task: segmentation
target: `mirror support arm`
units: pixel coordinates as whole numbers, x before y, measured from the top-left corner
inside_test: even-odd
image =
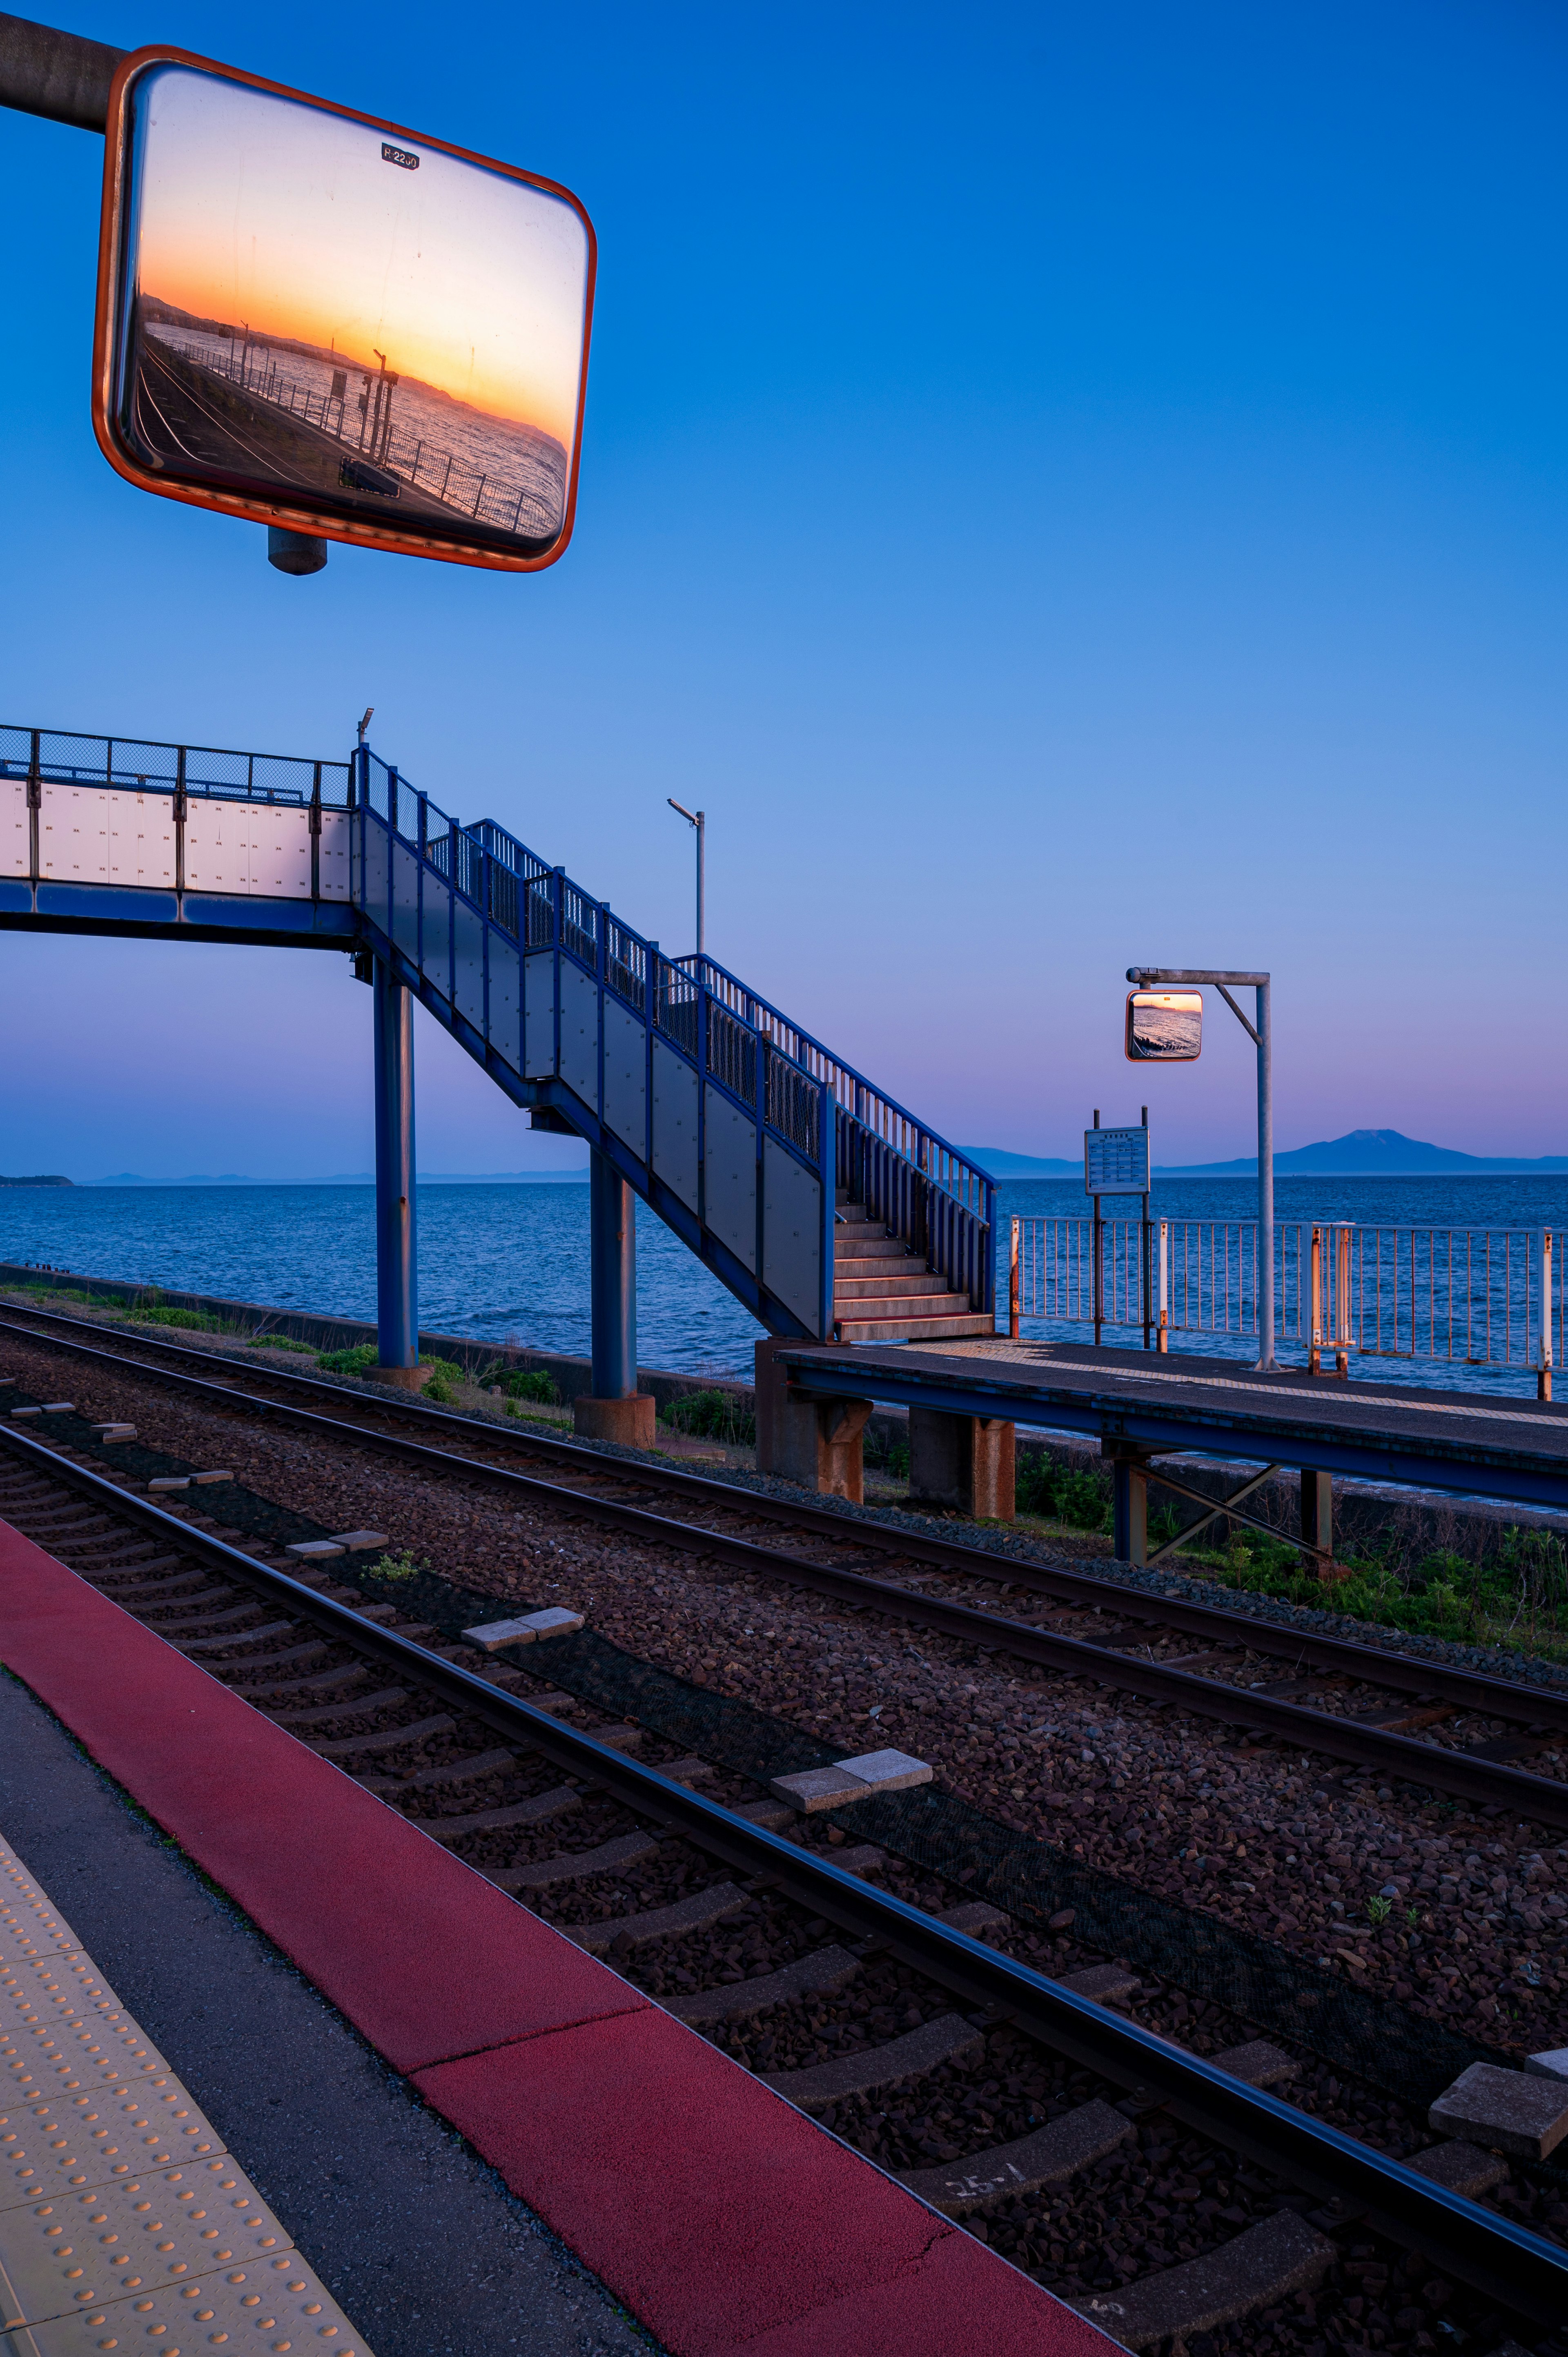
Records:
[[[1255,1046],[1261,1046],[1258,1031],[1245,1015],[1224,985],[1219,984],[1215,985],[1246,1031]]]
[[[0,105],[102,135],[105,131],[110,87],[115,69],[129,52],[8,14],[0,13]]]

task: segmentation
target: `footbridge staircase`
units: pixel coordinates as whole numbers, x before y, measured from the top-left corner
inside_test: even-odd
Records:
[[[536,1125],[575,1132],[593,1150],[596,1172],[641,1198],[771,1334],[802,1340],[929,1339],[994,1330],[994,1187],[988,1174],[712,958],[668,955],[578,884],[490,821],[461,824],[364,745],[346,761],[320,761],[14,727],[0,729],[0,925],[17,930],[274,943],[349,952],[378,992],[378,1178],[396,1191],[397,1123],[403,1120],[403,1247],[412,1285],[412,1070],[406,1000],[414,996]],[[381,1221],[383,1308],[398,1230],[390,1203]]]

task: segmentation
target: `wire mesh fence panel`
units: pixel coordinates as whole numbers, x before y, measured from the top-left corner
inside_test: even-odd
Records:
[[[1383,1227],[1326,1221],[1281,1222],[1274,1230],[1274,1340],[1302,1346],[1313,1364],[1330,1352],[1343,1364],[1349,1355],[1541,1371],[1561,1362],[1564,1343],[1563,1231]],[[1131,1221],[1038,1215],[1014,1217],[1008,1252],[1010,1329],[1018,1334],[1023,1320],[1244,1339],[1259,1335],[1259,1232],[1254,1222]]]

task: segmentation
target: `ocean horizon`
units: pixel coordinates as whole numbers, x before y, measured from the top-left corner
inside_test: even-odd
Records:
[[[64,1268],[75,1274],[366,1320],[375,1318],[375,1237],[371,1188],[356,1178],[344,1181],[125,1183],[0,1190],[0,1260]],[[585,1356],[589,1351],[588,1191],[582,1184],[422,1178],[417,1192],[419,1308],[423,1327],[489,1341]],[[1276,1222],[1338,1222],[1424,1231],[1568,1229],[1568,1175],[1402,1179],[1284,1178],[1276,1182]],[[760,1327],[645,1205],[637,1207],[639,1360],[647,1367],[749,1380]],[[998,1297],[1004,1307],[1011,1216],[1087,1219],[1092,1211],[1079,1178],[1004,1182],[998,1187]],[[1255,1215],[1254,1179],[1155,1179],[1153,1217],[1231,1223]],[[1361,1378],[1532,1393],[1528,1372],[1385,1357],[1354,1362]],[[1089,1326],[1029,1322],[1028,1331],[1090,1339]],[[1206,1337],[1203,1347],[1246,1359],[1256,1345]],[[1138,1198],[1106,1199],[1106,1217],[1138,1218]],[[1135,1343],[1142,1329],[1122,1329],[1120,1339]]]

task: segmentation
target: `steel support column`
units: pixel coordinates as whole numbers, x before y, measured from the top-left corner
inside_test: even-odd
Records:
[[[394,980],[389,966],[377,958],[373,976],[373,1028],[379,1361],[383,1369],[417,1369],[418,1360],[416,1273],[413,1011],[411,993]]]
[[[1102,1444],[1102,1457],[1109,1457],[1112,1479],[1113,1554],[1116,1559],[1141,1567],[1147,1560],[1147,1505],[1148,1452],[1124,1443]]]
[[[633,1397],[637,1392],[636,1281],[635,1211],[632,1188],[596,1149],[590,1154],[592,1394],[596,1400],[616,1400]]]
[[[1333,1557],[1332,1473],[1319,1469],[1302,1469],[1300,1475],[1300,1534],[1307,1553],[1306,1566],[1325,1572],[1324,1559]]]

